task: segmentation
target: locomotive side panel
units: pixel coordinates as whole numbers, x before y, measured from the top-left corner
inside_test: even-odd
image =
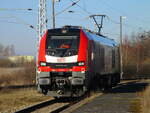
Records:
[[[92,73],[91,74],[91,78],[93,87],[96,87],[97,84],[99,84],[101,88],[106,88],[106,89],[116,85],[120,80],[119,70],[118,69],[119,57],[117,56],[119,53],[118,48],[116,44],[113,40],[106,38],[102,36],[98,36],[94,34],[90,33],[87,33],[88,39],[89,39],[91,44],[88,45],[90,45],[90,49],[87,51],[91,50],[91,66],[89,66]]]
[[[116,63],[116,60],[118,60],[115,55],[114,47],[107,46],[99,43],[98,42],[94,42],[92,52],[94,53],[92,53],[93,55],[92,66],[91,66],[93,71],[95,71],[92,73],[103,75],[110,74],[114,73],[114,69],[117,67],[115,67]]]
[[[111,74],[112,72],[112,66],[111,68],[112,62],[112,54],[111,56],[112,52],[112,50],[111,52],[112,48],[108,46],[105,46],[105,74]]]

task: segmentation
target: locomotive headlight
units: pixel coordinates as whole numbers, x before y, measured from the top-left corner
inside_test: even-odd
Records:
[[[40,65],[42,66],[46,66],[46,62],[41,62]]]
[[[80,66],[84,66],[86,64],[83,62],[78,62],[79,67]]]

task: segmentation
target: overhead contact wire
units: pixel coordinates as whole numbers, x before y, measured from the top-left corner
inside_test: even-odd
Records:
[[[91,13],[80,6],[81,5],[75,4],[86,13],[88,14],[92,14]],[[75,1],[71,0],[69,1],[73,2]]]
[[[76,5],[77,5],[77,3],[81,0],[79,0],[75,2],[71,2],[73,3],[61,11],[57,13],[56,12],[56,16],[63,13],[70,8]]]

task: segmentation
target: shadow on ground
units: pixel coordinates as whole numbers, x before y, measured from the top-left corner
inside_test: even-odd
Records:
[[[106,92],[107,93],[133,93],[142,91],[150,84],[145,82],[133,81],[135,82],[129,82],[121,84],[120,84],[116,87]]]

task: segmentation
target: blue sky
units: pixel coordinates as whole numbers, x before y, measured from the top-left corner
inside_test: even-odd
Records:
[[[124,22],[123,29],[123,34],[125,34],[129,35],[133,32],[137,32],[142,29],[143,30],[149,31],[150,29],[150,15],[149,13],[150,9],[149,4],[150,6],[150,1],[148,0],[80,0],[78,3],[79,7],[76,5],[69,9],[65,12],[57,16],[56,17],[56,27],[60,27],[64,25],[78,25],[83,26],[92,30],[95,30],[95,28],[92,20],[91,20],[87,17],[91,14],[105,14],[110,17],[105,19],[104,24],[103,34],[116,40],[120,39],[119,38],[119,17],[122,16],[126,16],[126,19],[122,21]],[[29,25],[33,25],[33,26],[37,27],[38,5],[38,0],[1,0],[0,3],[0,42],[4,45],[8,45],[12,44],[15,45],[16,53],[18,54],[31,55],[35,55],[36,53],[37,32],[29,27]],[[72,3],[71,0],[60,0],[62,1],[56,3],[56,13],[61,11]],[[47,0],[47,7],[48,13],[47,11],[48,21],[48,28],[51,28],[52,24],[51,23],[51,0]],[[19,10],[22,9],[27,9],[32,7],[33,11]],[[69,10],[71,10],[75,12],[73,13],[68,13]],[[91,13],[89,14],[82,10],[82,9],[86,10],[86,11]],[[8,9],[6,10],[1,10],[3,9]],[[18,10],[13,10],[15,9],[20,9]]]

